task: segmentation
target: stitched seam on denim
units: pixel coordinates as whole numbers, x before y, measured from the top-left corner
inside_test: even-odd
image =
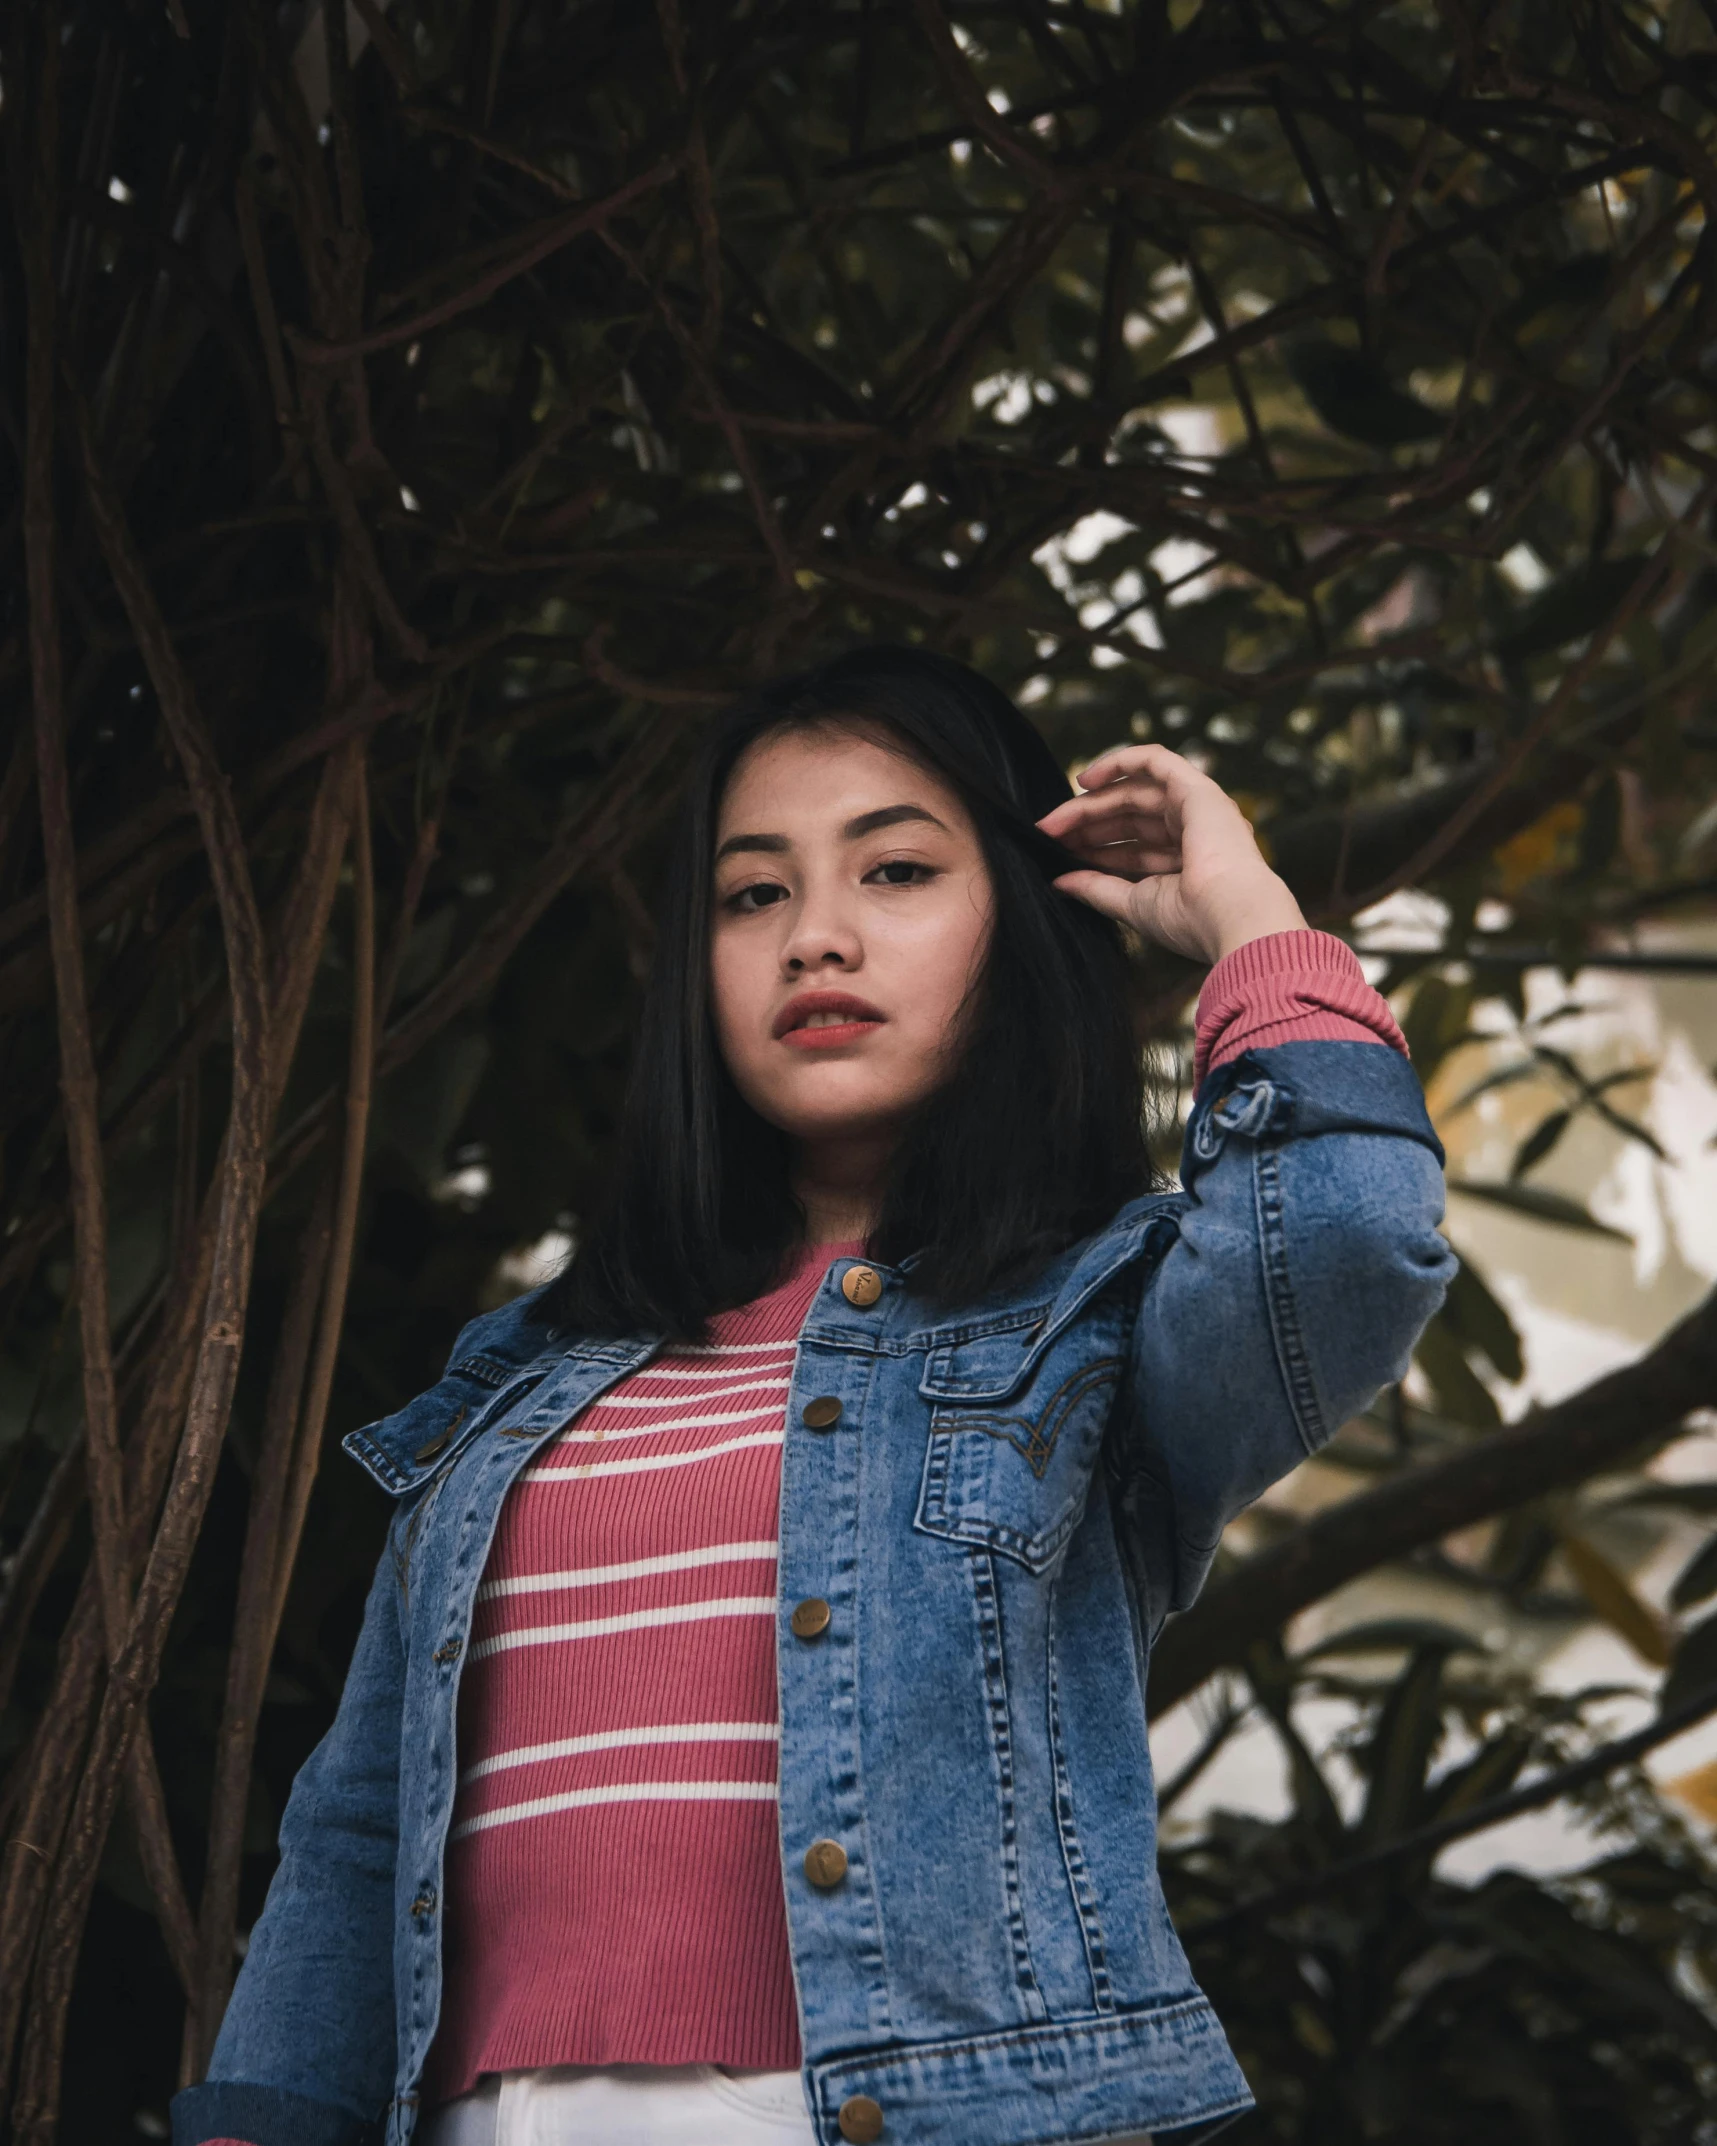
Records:
[[[1020,1332],[1042,1323],[1054,1308],[1053,1299],[1034,1306],[1021,1308],[952,1326],[941,1326],[918,1329],[907,1337],[920,1349],[931,1351],[959,1345],[967,1341]]]
[[[1032,1963],[1020,1887],[1013,1748],[998,1586],[990,1554],[975,1550],[970,1559],[984,1679],[985,1706],[1000,1804],[1002,1861],[1008,1924],[1016,1980],[1030,2017],[1046,2021],[1049,2015]]]
[[[410,1479],[384,1450],[365,1437],[361,1431],[353,1430],[341,1440],[342,1449],[376,1478],[383,1488],[398,1493],[407,1486]]]
[[[939,1463],[934,1499],[928,1503],[923,1495],[913,1524],[919,1531],[950,1542],[996,1550],[1038,1575],[1052,1564],[1079,1524],[1084,1512],[1083,1498],[1064,1514],[1049,1534],[1028,1536],[1007,1524],[982,1518],[949,1517],[945,1496],[946,1462],[957,1433],[941,1431],[933,1433],[926,1468],[926,1487],[933,1459]]]
[[[876,1873],[885,1866],[875,1853],[863,1787],[865,1772],[862,1693],[865,1687],[864,1618],[859,1611],[858,1592],[863,1583],[856,1516],[865,1510],[865,1466],[871,1455],[886,1469],[890,1466],[887,1444],[859,1430],[847,1447],[855,1453],[853,1495],[848,1511],[853,1515],[855,1576],[852,1599],[852,1755],[855,1798],[859,1813],[857,1829],[862,1861],[859,1873],[849,1869],[849,1884],[862,1882],[865,1914],[858,1960],[875,1977],[866,1995],[866,2011],[875,2028],[892,2037],[895,2029],[886,1929]],[[857,1395],[854,1416],[855,1428],[865,1423],[877,1377],[877,1362],[871,1362]],[[777,1537],[785,1544],[786,1537],[778,1524]]]
[[[1059,1698],[1059,1685],[1054,1634],[1059,1587],[1052,1583],[1048,1596],[1046,1620],[1046,1653],[1048,1716],[1056,1821],[1072,1900],[1078,1918],[1092,1984],[1094,2010],[1112,2014],[1117,2007],[1106,1959],[1106,1948],[1094,1889],[1074,1818],[1071,1782],[1062,1738]]]
[[[1259,1150],[1255,1165],[1255,1194],[1263,1277],[1278,1365],[1304,1450],[1312,1454],[1328,1439],[1293,1293],[1287,1258],[1280,1148]]]
[[[449,1375],[464,1376],[495,1389],[504,1385],[523,1368],[523,1364],[479,1352],[454,1363],[449,1367]]]
[[[1029,1342],[1017,1365],[998,1380],[974,1373],[964,1380],[954,1378],[951,1366],[939,1369],[936,1360],[947,1356],[958,1343],[958,1335],[943,1331],[928,1337],[928,1356],[919,1389],[925,1399],[967,1402],[1001,1400],[1034,1370],[1041,1357],[1106,1290],[1116,1285],[1123,1270],[1149,1251],[1153,1224],[1138,1233],[1137,1241],[1084,1287],[1051,1324],[1054,1305],[1045,1308],[1033,1327],[1027,1320],[1006,1331],[1022,1331]]]
[[[1206,2030],[1222,2036],[1221,2024],[1207,1996],[1196,1990],[1167,2002],[1120,2006],[1108,2013],[952,2039],[917,2041],[899,2050],[880,2053],[864,2051],[843,2052],[808,2066],[818,2085],[842,2075],[867,2075],[897,2069],[945,2056],[979,2055],[1062,2042],[1078,2043],[1121,2034],[1138,2025],[1200,2019]]]
[[[953,1428],[968,1432],[977,1431],[1012,1446],[1025,1459],[1035,1478],[1042,1480],[1063,1427],[1094,1385],[1106,1383],[1112,1394],[1119,1384],[1120,1356],[1100,1358],[1073,1371],[1048,1398],[1037,1417],[1003,1416],[969,1418]],[[1016,1429],[1024,1434],[1024,1440],[1013,1435]],[[1046,1436],[1040,1426],[1049,1425]]]

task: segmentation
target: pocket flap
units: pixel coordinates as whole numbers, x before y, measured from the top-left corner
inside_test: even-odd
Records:
[[[1039,1574],[1054,1564],[1083,1514],[1093,1468],[1122,1374],[1127,1314],[1113,1299],[1045,1361],[1039,1376],[1002,1404],[971,1402],[934,1408],[915,1524],[921,1532],[999,1552]]]
[[[1068,1328],[1127,1265],[1144,1258],[1154,1265],[1178,1234],[1178,1196],[1139,1203],[1139,1212],[1124,1226],[1108,1230],[1089,1247],[1050,1300],[1031,1307],[1016,1307],[989,1320],[975,1319],[932,1331],[926,1338],[926,1361],[919,1385],[920,1396],[933,1401],[1004,1402],[1018,1394],[1037,1373],[1046,1355]]]

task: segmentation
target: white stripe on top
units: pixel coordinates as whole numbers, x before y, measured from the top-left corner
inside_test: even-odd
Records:
[[[673,1571],[695,1569],[725,1562],[774,1560],[778,1555],[778,1540],[736,1542],[582,1568],[521,1575],[482,1583],[477,1594],[480,1600],[510,1595],[599,1585]]]
[[[457,1840],[483,1830],[565,1810],[603,1804],[637,1801],[777,1800],[778,1790],[774,1781],[705,1781],[628,1783],[560,1793],[486,1811],[453,1827],[449,1838]]]
[[[526,1482],[565,1481],[642,1472],[706,1461],[741,1449],[784,1444],[784,1428],[747,1435],[688,1451],[603,1462],[581,1462],[566,1466],[536,1464],[525,1470],[521,1479]]]
[[[796,1340],[781,1342],[762,1342],[750,1344],[709,1344],[684,1346],[671,1351],[672,1358],[699,1359],[745,1355],[790,1355],[797,1345]]]
[[[746,1378],[737,1383],[711,1385],[708,1375],[689,1373],[680,1375],[703,1386],[706,1394],[694,1397],[673,1393],[641,1396],[618,1393],[605,1396],[591,1405],[588,1411],[592,1415],[611,1409],[633,1409],[682,1405],[689,1399],[719,1400],[752,1392],[778,1393],[787,1390],[792,1382],[790,1374],[766,1378]],[[641,1373],[636,1376],[641,1383],[648,1376],[671,1378],[676,1374]],[[758,1367],[745,1366],[741,1370],[748,1371]]]
[[[466,1769],[460,1776],[461,1787],[494,1772],[597,1751],[644,1746],[675,1745],[699,1742],[779,1742],[781,1733],[778,1722],[701,1722],[593,1732],[499,1753]]]
[[[776,1405],[766,1403],[750,1406],[740,1411],[678,1418],[664,1422],[613,1429],[567,1429],[551,1443],[600,1442],[659,1435],[682,1430],[735,1425],[774,1417],[779,1412]],[[679,1405],[673,1401],[663,1401],[662,1406]]]
[[[475,1661],[514,1648],[607,1636],[620,1632],[734,1616],[774,1615],[776,1604],[774,1596],[762,1597],[713,1598],[573,1622],[537,1627],[521,1627],[494,1635],[471,1648],[468,1659]]]
[[[631,1376],[638,1383],[656,1380],[698,1383],[714,1397],[751,1389],[743,1384],[716,1384],[712,1382],[745,1378],[748,1373],[771,1371],[772,1365],[762,1363],[689,1371],[660,1369],[653,1363]],[[592,1411],[609,1406],[640,1405],[611,1394],[591,1404]],[[759,1380],[758,1385],[783,1386],[790,1384],[790,1359],[782,1358],[789,1371],[779,1379]]]

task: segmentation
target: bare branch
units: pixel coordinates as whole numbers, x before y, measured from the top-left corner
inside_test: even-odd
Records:
[[[1647,1355],[1593,1382],[1580,1392],[1443,1459],[1402,1470],[1374,1488],[1328,1508],[1206,1587],[1197,1604],[1165,1625],[1153,1651],[1149,1696],[1153,1712],[1162,1712],[1300,1611],[1359,1575],[1550,1491],[1575,1484],[1643,1447],[1695,1409],[1717,1402],[1717,1295],[1713,1295],[1669,1331]]]

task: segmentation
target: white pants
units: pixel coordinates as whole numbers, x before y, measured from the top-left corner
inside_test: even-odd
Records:
[[[432,2114],[420,2135],[422,2146],[816,2146],[797,2071],[732,2070],[712,2065],[566,2067],[487,2076],[476,2090]],[[1149,2134],[1111,2146],[1151,2146]]]
[[[435,2112],[420,2134],[423,2146],[816,2146],[798,2071],[731,2070],[711,2065],[636,2066],[564,2067],[487,2076],[475,2091]]]

